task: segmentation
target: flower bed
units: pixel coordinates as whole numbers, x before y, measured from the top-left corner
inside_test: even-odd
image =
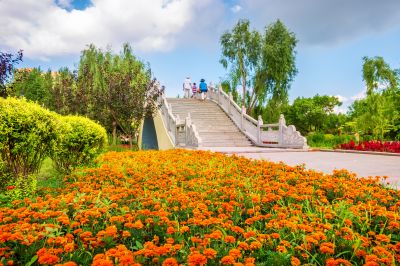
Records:
[[[352,140],[350,142],[341,144],[339,146],[340,149],[352,150],[365,151],[372,151],[385,152],[400,153],[400,142],[398,141],[384,141],[386,142],[378,141],[364,141],[357,144]]]
[[[27,263],[77,265],[182,265],[256,265],[299,265],[307,263],[321,265],[393,265],[400,261],[400,192],[382,187],[377,178],[359,179],[344,170],[335,171],[331,176],[301,168],[201,151],[174,150],[162,152],[153,151],[141,152],[109,152],[101,157],[97,168],[84,170],[67,177],[65,188],[47,191],[49,195],[30,200],[14,201],[12,207],[0,207],[0,262],[23,265]]]

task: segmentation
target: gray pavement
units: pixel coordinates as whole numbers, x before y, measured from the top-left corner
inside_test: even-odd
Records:
[[[235,154],[249,158],[256,159],[262,159],[275,162],[283,162],[292,166],[298,165],[304,163],[306,168],[315,170],[330,174],[335,169],[347,169],[348,171],[356,173],[358,177],[379,176],[388,176],[387,182],[392,186],[400,189],[400,156],[393,156],[370,154],[344,153],[338,152],[307,151],[301,150],[292,150],[268,148],[259,148],[255,147],[250,149],[215,147],[209,148],[203,147],[200,149],[231,154]]]

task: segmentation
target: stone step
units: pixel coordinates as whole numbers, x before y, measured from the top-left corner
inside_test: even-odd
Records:
[[[196,127],[202,142],[201,145],[205,147],[209,146],[212,147],[248,147],[253,146],[251,142],[239,129],[230,118],[215,102],[209,101],[204,101],[204,102],[193,99],[177,99],[166,99],[171,105],[173,114],[181,119],[185,119],[190,114],[193,123]]]
[[[249,147],[254,146],[250,143],[215,143],[203,142],[202,141],[201,146],[206,147]]]

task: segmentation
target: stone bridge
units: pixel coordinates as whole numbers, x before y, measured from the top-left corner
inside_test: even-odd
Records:
[[[208,94],[209,99],[204,101],[193,99],[167,98],[164,94],[160,98],[160,107],[153,118],[146,118],[142,124],[139,136],[139,146],[143,149],[158,149],[162,150],[182,147],[193,148],[216,147],[252,147],[250,146],[266,147],[304,149],[308,148],[306,140],[296,129],[293,125],[287,125],[283,116],[274,124],[264,124],[260,116],[257,121],[245,113],[245,109],[238,106],[233,100],[231,94],[226,94],[220,87],[213,91],[209,91]]]

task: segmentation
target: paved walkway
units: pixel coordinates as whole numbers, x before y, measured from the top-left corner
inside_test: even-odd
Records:
[[[388,182],[394,187],[400,188],[400,156],[390,156],[371,154],[342,153],[338,152],[332,152],[310,151],[261,148],[254,147],[249,149],[216,147],[202,147],[201,149],[231,154],[235,154],[249,158],[256,159],[262,159],[277,162],[281,161],[289,165],[293,166],[305,163],[306,168],[328,173],[332,173],[333,169],[346,169],[357,174],[359,177],[378,176],[388,176],[387,182]]]

